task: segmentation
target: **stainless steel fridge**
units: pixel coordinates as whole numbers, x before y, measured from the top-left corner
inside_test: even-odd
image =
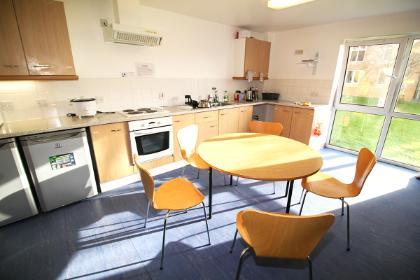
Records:
[[[14,138],[0,139],[0,226],[1,226],[29,217],[37,214],[38,212],[30,187],[28,179],[25,173],[23,165]]]

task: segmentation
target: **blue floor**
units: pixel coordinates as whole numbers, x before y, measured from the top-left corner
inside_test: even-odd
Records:
[[[283,211],[287,200],[277,198],[284,194],[285,183],[277,183],[277,193],[273,196],[271,183],[241,179],[237,187],[223,186],[223,176],[216,172],[214,183],[214,216],[209,222],[212,244],[208,247],[202,208],[191,209],[188,213],[171,217],[168,226],[164,270],[159,270],[159,260],[161,249],[163,214],[151,211],[147,229],[142,228],[145,212],[145,197],[140,183],[133,184],[66,207],[0,228],[0,279],[233,279],[240,253],[244,246],[239,241],[232,255],[228,253],[235,229],[235,214],[242,209],[251,208],[269,211]],[[351,205],[351,217],[352,251],[346,252],[346,218],[339,216],[341,202],[308,195],[303,214],[310,214],[330,211],[336,214],[336,222],[313,254],[314,279],[420,279],[420,181],[416,180],[412,171],[379,162],[370,176],[360,197],[349,201]],[[274,268],[256,266],[251,258],[245,262],[241,279],[308,279],[308,269]],[[345,181],[351,180],[354,173],[355,156],[325,148],[321,152],[324,159],[324,170]],[[179,175],[182,170],[175,170],[155,177],[158,184]],[[203,172],[200,180],[193,180],[203,193],[207,193],[207,175]],[[296,180],[293,202],[298,202],[301,191],[300,182]],[[187,173],[190,179],[197,174],[190,168]],[[291,211],[297,213],[300,207],[294,206]]]

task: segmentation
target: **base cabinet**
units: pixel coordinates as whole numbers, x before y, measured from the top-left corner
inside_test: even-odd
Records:
[[[132,157],[129,136],[128,125],[126,121],[122,123],[117,123],[94,126],[90,127],[91,136],[100,183],[102,183],[121,178],[133,174],[134,170],[132,163]]]
[[[245,106],[239,108],[238,130],[238,132],[249,132],[249,122],[252,120],[253,106]]]
[[[195,123],[197,124],[198,128],[198,137],[197,146],[201,143],[207,139],[218,135],[219,124],[219,120],[218,111],[211,111],[207,112],[204,112],[195,114]]]
[[[301,142],[307,144],[309,144],[311,134],[314,115],[314,109],[309,109],[293,108],[293,114],[291,123],[290,138]]]
[[[193,124],[195,123],[195,118],[194,114],[183,114],[185,115],[181,115],[173,116],[173,141],[174,157],[174,161],[177,161],[182,160],[182,157],[180,148],[177,136],[178,132],[180,129]]]
[[[286,106],[276,105],[274,108],[274,115],[273,119],[275,122],[279,122],[283,124],[283,129],[282,136],[290,138],[301,142],[307,144],[309,144],[313,121],[314,115],[314,110],[311,108],[295,108]]]
[[[273,118],[275,122],[281,122],[283,126],[283,130],[281,136],[288,137],[290,137],[291,123],[292,123],[293,109],[292,107],[276,105],[274,107],[274,114]]]
[[[219,134],[234,133],[238,132],[239,124],[239,108],[234,108],[230,109],[225,109],[219,110]]]

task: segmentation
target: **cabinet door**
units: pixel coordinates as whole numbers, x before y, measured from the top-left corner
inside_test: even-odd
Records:
[[[281,136],[288,137],[290,137],[291,125],[293,112],[293,108],[292,107],[276,105],[274,107],[274,118],[273,118],[275,122],[280,122],[283,126],[283,130]]]
[[[247,38],[246,41],[245,46],[245,50],[244,71],[244,75],[246,78],[246,74],[249,70],[254,72],[254,77],[259,77],[260,67],[259,55],[260,41],[256,39],[252,38]]]
[[[269,66],[270,56],[271,42],[263,41],[259,41],[259,64],[260,62],[259,72],[262,72],[264,77],[264,78],[268,78]],[[259,78],[259,74],[258,72],[258,76]]]
[[[238,132],[239,118],[239,108],[234,108],[232,109],[227,109],[219,110],[219,135],[227,133],[234,133]]]
[[[293,113],[290,134],[290,138],[301,142],[307,144],[309,144],[310,137],[311,133],[314,114],[314,109],[308,109],[294,108]]]
[[[178,132],[180,129],[189,125],[194,124],[194,114],[185,114],[187,115],[183,115],[173,116],[173,137],[174,157],[174,161],[177,161],[182,160],[182,157],[180,148],[177,136]]]
[[[90,127],[91,135],[95,156],[98,171],[100,180],[101,183],[121,178],[133,174],[134,168],[132,165],[132,156],[127,123],[116,123],[104,125],[94,126]]]
[[[18,28],[12,0],[0,0],[0,75],[28,75],[28,71]]]
[[[204,141],[210,138],[218,135],[218,121],[212,120],[214,121],[203,122],[198,124],[198,141],[197,146]]]
[[[71,50],[69,37],[63,3],[58,1],[46,0],[14,0],[15,11],[28,67],[30,75],[75,75],[75,72]]]
[[[239,117],[238,132],[248,132],[249,130],[249,122],[252,120],[253,106],[247,106],[243,107],[240,107],[239,110]]]

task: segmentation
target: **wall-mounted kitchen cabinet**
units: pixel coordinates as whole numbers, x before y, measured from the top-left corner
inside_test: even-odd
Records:
[[[253,72],[253,76],[255,80],[259,79],[261,72],[264,78],[264,79],[268,79],[269,64],[271,43],[267,41],[264,41],[253,38],[240,38],[235,40],[235,67],[233,79],[246,79],[246,74],[249,70]]]
[[[77,79],[74,66],[63,3],[58,1],[46,0],[0,0],[0,80],[66,80]]]
[[[287,106],[275,105],[274,108],[274,116],[273,120],[277,122],[281,122],[283,126],[282,136],[290,138],[301,142],[309,145],[310,136],[311,134],[314,115],[314,110],[311,108],[295,108]]]
[[[126,121],[122,123],[117,123],[94,126],[90,127],[91,136],[97,169],[98,171],[100,182],[102,183],[121,178],[133,174],[134,170],[132,162],[132,157],[129,136],[128,125]]]

